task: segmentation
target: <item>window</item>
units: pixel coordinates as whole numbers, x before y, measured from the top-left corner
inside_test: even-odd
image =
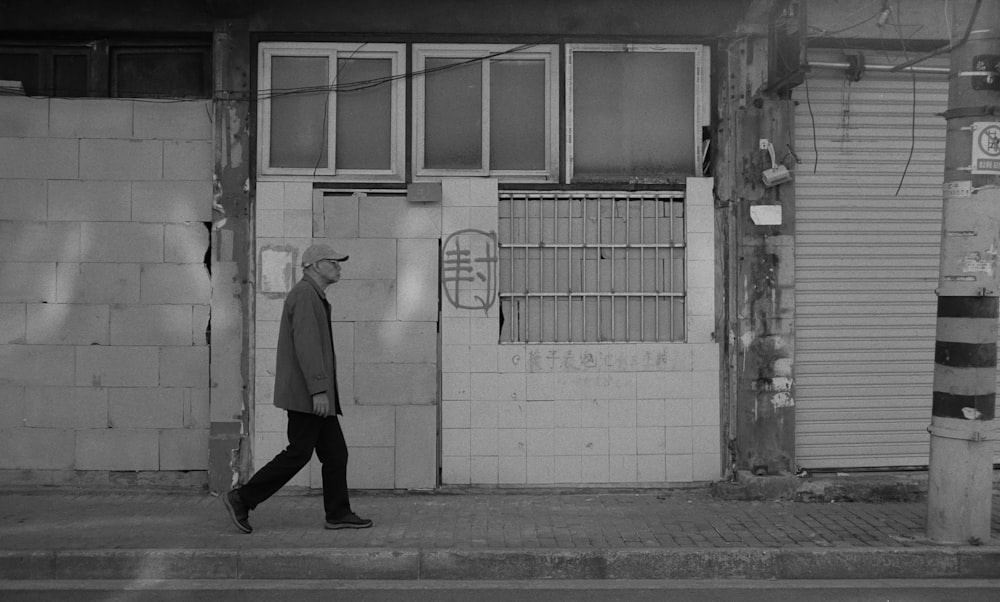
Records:
[[[416,176],[457,176],[480,175],[523,181],[556,181],[558,177],[558,98],[557,47],[552,45],[505,46],[500,45],[414,45],[414,102],[414,164]]]
[[[258,128],[261,143],[259,155],[261,175],[324,177],[333,180],[376,181],[403,181],[405,157],[403,114],[405,105],[404,68],[404,46],[399,44],[352,43],[348,44],[284,44],[264,43],[260,46]]]
[[[499,282],[502,317],[501,342],[676,342],[685,340],[685,258],[686,254],[684,196],[682,192],[501,192],[499,210]]]
[[[701,175],[703,126],[709,126],[708,51],[703,46],[649,45],[568,45],[566,62],[567,139],[566,146],[568,179],[572,182],[617,182],[664,183],[667,175]]]
[[[50,44],[15,41],[0,41],[0,79],[30,96],[149,98],[209,98],[211,94],[211,53],[210,42],[198,39],[137,41],[99,39],[95,40],[61,41]]]

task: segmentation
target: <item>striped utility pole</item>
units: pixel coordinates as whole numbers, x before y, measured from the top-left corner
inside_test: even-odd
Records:
[[[953,33],[946,138],[942,230],[932,413],[926,536],[941,543],[988,543],[990,536],[993,456],[997,437],[994,419],[996,398],[998,314],[1000,307],[1000,171],[1000,102],[1000,1],[953,2]]]

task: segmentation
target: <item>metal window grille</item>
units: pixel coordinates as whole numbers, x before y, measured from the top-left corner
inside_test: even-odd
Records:
[[[657,342],[685,340],[685,225],[683,192],[501,192],[499,208],[499,281],[502,316],[501,342]]]

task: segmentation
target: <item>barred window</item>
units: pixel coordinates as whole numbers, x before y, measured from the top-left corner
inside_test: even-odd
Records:
[[[684,193],[675,191],[655,192],[500,192],[499,214],[500,295],[502,315],[501,342],[660,342],[685,340],[685,238]]]

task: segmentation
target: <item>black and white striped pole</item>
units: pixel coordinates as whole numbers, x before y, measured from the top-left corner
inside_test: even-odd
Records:
[[[997,436],[994,418],[996,400],[998,312],[1000,308],[1000,73],[1000,1],[954,2],[953,22],[958,30],[951,56],[944,181],[943,212],[932,411],[926,532],[929,539],[943,543],[988,543],[990,536],[993,459]]]

